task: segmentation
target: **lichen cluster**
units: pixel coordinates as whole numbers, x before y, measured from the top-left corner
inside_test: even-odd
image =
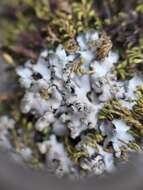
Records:
[[[8,115],[0,117],[0,145],[19,154],[23,160],[33,167],[39,168],[43,167],[60,177],[65,176],[79,177],[95,175],[100,175],[106,172],[111,172],[115,170],[118,163],[127,160],[129,152],[142,152],[143,120],[143,39],[141,35],[141,30],[140,19],[142,19],[142,3],[131,1],[129,4],[135,7],[134,13],[132,9],[128,15],[120,12],[119,0],[114,0],[95,2],[95,9],[93,1],[70,1],[59,0],[54,4],[45,0],[39,1],[28,0],[22,1],[21,7],[18,0],[14,0],[12,7],[16,9],[16,22],[14,27],[18,29],[18,33],[14,33],[15,38],[11,40],[11,36],[5,38],[2,48],[3,52],[2,57],[14,66],[20,86],[12,105],[10,106]],[[105,12],[100,11],[102,6],[105,7]],[[122,6],[123,11],[126,11],[126,7]],[[27,58],[31,59],[22,64]],[[17,64],[13,65],[16,59]],[[94,10],[98,8],[98,12]]]

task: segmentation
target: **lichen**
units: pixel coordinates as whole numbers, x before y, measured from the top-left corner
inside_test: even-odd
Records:
[[[142,77],[136,75],[125,83],[117,79],[117,75],[113,72],[118,60],[118,54],[111,51],[111,46],[107,48],[107,52],[101,57],[98,56],[100,51],[105,51],[103,40],[103,34],[109,40],[105,33],[101,34],[95,30],[91,30],[78,35],[75,39],[79,48],[69,53],[61,43],[55,50],[46,50],[41,53],[36,63],[29,61],[22,66],[15,68],[19,78],[20,85],[25,89],[25,94],[21,101],[21,112],[24,114],[29,114],[35,119],[32,123],[22,119],[21,122],[24,129],[20,129],[23,135],[20,137],[15,130],[12,135],[17,134],[18,144],[18,148],[16,141],[14,144],[17,151],[21,154],[23,158],[28,157],[23,152],[23,147],[27,152],[31,151],[31,155],[27,159],[31,159],[34,150],[39,149],[39,160],[43,154],[45,165],[53,172],[59,176],[72,175],[81,176],[97,174],[98,175],[106,171],[111,172],[115,167],[115,162],[116,158],[124,159],[123,155],[129,151],[140,151],[137,139],[131,131],[141,134],[143,128],[142,121],[138,120],[137,109],[141,109],[142,87],[139,88],[143,81]],[[40,135],[40,139],[35,141],[34,134]],[[31,140],[32,137],[38,148],[32,149],[34,144]]]
[[[10,144],[9,148],[19,154],[23,160],[31,166],[43,167],[60,177],[64,176],[79,177],[95,175],[100,175],[106,172],[111,172],[115,170],[117,163],[128,159],[128,153],[133,151],[140,152],[142,151],[141,143],[143,134],[143,75],[142,69],[143,63],[143,48],[142,37],[137,38],[135,34],[128,34],[128,25],[133,25],[129,18],[139,17],[142,11],[141,5],[137,3],[135,16],[131,11],[131,14],[121,13],[117,6],[118,15],[113,11],[111,16],[109,13],[109,8],[114,9],[115,2],[107,1],[109,2],[101,1],[106,8],[105,13],[112,18],[104,19],[100,19],[99,15],[93,8],[93,1],[82,0],[77,2],[64,1],[58,0],[54,9],[50,12],[51,4],[47,1],[40,1],[26,0],[23,4],[25,12],[18,11],[16,19],[21,21],[21,25],[16,21],[15,26],[18,30],[13,39],[9,41],[10,45],[5,43],[9,51],[15,51],[18,55],[17,60],[19,63],[15,68],[19,80],[21,95],[16,94],[17,101],[9,115],[1,117],[0,134],[0,139],[5,146],[5,139]],[[28,26],[30,34],[37,34],[37,26],[42,26],[38,29],[40,36],[39,42],[35,38],[30,38],[33,45],[21,41],[21,34],[26,31]],[[22,51],[22,56],[32,58],[23,64],[18,58]],[[14,59],[4,52],[5,58],[14,65]],[[22,44],[19,48],[11,45],[17,41],[17,36]],[[120,33],[125,30],[124,38],[122,40]],[[138,23],[133,27],[133,31],[138,27]],[[108,31],[110,27],[114,28],[107,33],[103,28]],[[39,47],[34,52],[34,47]],[[120,44],[124,45],[121,50]],[[120,20],[122,24],[118,27]],[[31,16],[27,19],[27,14]],[[111,37],[107,35],[113,33]],[[126,38],[127,33],[130,38]],[[33,10],[29,13],[28,9]],[[33,44],[36,40],[37,44]],[[38,53],[40,48],[40,56]]]

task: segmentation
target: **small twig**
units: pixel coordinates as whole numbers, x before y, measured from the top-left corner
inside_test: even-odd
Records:
[[[14,47],[10,47],[10,51],[11,50],[16,53],[19,54],[20,54],[31,59],[35,59],[33,60],[37,59],[38,56],[37,55],[34,51],[31,50],[21,46],[12,46]]]
[[[47,29],[48,31],[49,37],[47,37],[47,40],[54,42],[60,42],[60,40],[52,30],[49,26]]]
[[[5,93],[4,95],[0,95],[0,101],[12,100],[15,99],[15,95],[13,94],[8,94],[6,95]]]

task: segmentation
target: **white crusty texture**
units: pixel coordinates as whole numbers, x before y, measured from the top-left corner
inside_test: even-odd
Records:
[[[70,160],[68,157],[68,156],[64,148],[63,144],[58,142],[55,135],[51,135],[49,140],[48,140],[46,145],[47,151],[48,152],[47,155],[47,161],[48,169],[49,167],[52,171],[53,172],[57,174],[57,176],[65,176],[69,175],[69,174],[74,172],[75,169],[74,169]]]
[[[51,126],[51,121],[49,121],[49,117],[53,117],[52,125],[54,126],[57,119],[60,120],[60,125],[65,125],[66,123],[66,128],[69,128],[72,138],[75,138],[80,135],[81,132],[91,128],[96,128],[97,118],[97,114],[99,110],[102,106],[102,102],[106,101],[110,99],[114,96],[114,92],[118,92],[116,96],[120,98],[122,97],[124,92],[120,83],[119,84],[112,81],[112,77],[107,75],[110,71],[113,66],[117,61],[118,57],[116,53],[110,52],[108,56],[104,59],[100,61],[96,61],[96,55],[94,55],[88,46],[88,42],[92,40],[98,40],[99,36],[97,32],[91,31],[77,37],[77,41],[79,42],[80,50],[71,55],[67,55],[62,45],[58,46],[55,52],[51,51],[46,51],[42,53],[36,65],[29,62],[27,62],[23,68],[21,67],[17,68],[17,73],[20,77],[20,81],[22,86],[24,86],[26,90],[25,95],[21,103],[21,108],[23,113],[27,113],[31,112],[39,116],[40,122],[38,121],[36,125],[36,130],[42,130],[46,127]],[[95,73],[91,76],[87,74],[83,75],[79,75],[71,71],[74,64],[78,64],[81,59],[83,59],[84,63],[82,66],[87,72],[91,66],[96,68]],[[100,95],[97,101],[93,101],[86,95],[91,92],[91,97],[95,97],[95,94],[98,94],[98,88],[100,88]],[[45,115],[46,111],[50,114],[47,119]],[[91,54],[92,59],[88,58],[89,54]],[[101,86],[98,85],[102,82]],[[111,85],[113,88],[111,91]],[[95,93],[92,95],[93,91]],[[100,67],[98,70],[98,66]]]
[[[92,173],[96,175],[101,175],[105,170],[105,164],[101,155],[96,155],[98,156],[95,156],[91,158],[89,157],[81,159],[81,160],[80,164],[82,169],[83,169],[90,174]]]
[[[135,75],[129,82],[126,95],[127,97],[128,98],[132,100],[136,100],[137,97],[136,96],[135,92],[137,88],[138,87],[142,85],[143,85],[143,77],[138,75]]]
[[[114,98],[119,99],[124,106],[129,108],[133,107],[129,101],[130,98],[135,97],[135,91],[138,85],[142,85],[143,81],[139,75],[130,80],[128,86],[121,81],[117,81],[117,77],[112,74],[112,69],[118,61],[118,54],[111,51],[109,53],[104,59],[96,60],[96,49],[94,46],[94,53],[89,45],[89,42],[94,41],[100,41],[99,34],[93,30],[82,34],[77,37],[77,42],[79,46],[79,49],[73,53],[67,53],[62,45],[59,45],[55,51],[49,50],[42,52],[36,64],[34,64],[29,61],[23,66],[17,68],[17,73],[19,77],[21,85],[25,88],[25,94],[21,103],[21,109],[23,113],[32,113],[38,118],[34,129],[41,132],[47,129],[52,136],[47,140],[38,144],[40,152],[47,155],[48,165],[50,165],[57,175],[64,175],[72,172],[73,164],[65,150],[61,141],[60,144],[56,138],[60,138],[68,134],[73,140],[79,137],[88,130],[101,130],[103,134],[107,136],[104,143],[104,147],[98,145],[99,152],[97,152],[95,148],[92,148],[83,144],[82,149],[88,153],[88,157],[81,159],[80,168],[88,172],[89,173],[100,174],[104,171],[111,171],[114,167],[113,153],[106,152],[104,149],[111,141],[116,154],[120,158],[121,148],[131,141],[134,141],[133,137],[127,133],[131,126],[127,126],[123,121],[118,120],[114,120],[109,124],[106,126],[100,126],[98,120],[98,112],[108,100],[112,100]],[[83,74],[79,73],[79,66],[86,72]],[[87,73],[92,68],[95,73],[87,74]],[[80,147],[82,141],[76,146],[77,151]],[[80,66],[81,60],[83,61]],[[112,128],[109,130],[109,126]]]
[[[112,142],[116,157],[120,157],[121,155],[121,148],[128,148],[128,144],[132,142],[134,142],[135,139],[134,139],[132,135],[128,133],[129,128],[130,130],[130,126],[129,126],[123,121],[118,119],[114,119],[112,122],[112,124],[113,124],[115,128],[112,129],[112,134],[110,131],[110,137],[108,133],[108,141],[106,138],[106,144],[107,142],[107,141]]]
[[[7,116],[1,116],[0,119],[0,147],[9,148],[7,149],[11,148],[11,144],[10,143],[8,130],[14,128],[15,126],[15,121]]]

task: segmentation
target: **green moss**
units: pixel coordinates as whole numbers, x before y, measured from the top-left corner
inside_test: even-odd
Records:
[[[116,73],[120,79],[121,78],[123,80],[131,78],[134,74],[134,73],[138,71],[140,72],[143,67],[143,46],[142,39],[141,37],[139,46],[134,46],[128,45],[128,49],[126,50],[126,54],[124,60],[120,62],[114,70],[114,73]]]
[[[80,161],[80,158],[88,156],[88,154],[86,152],[82,151],[78,151],[70,141],[68,137],[65,137],[64,144],[65,144],[65,148],[71,160],[76,164]]]
[[[143,126],[141,122],[136,119],[134,114],[132,110],[127,109],[127,108],[122,106],[119,101],[115,100],[111,101],[105,104],[105,105],[102,110],[101,110],[99,114],[99,118],[102,120],[113,120],[115,118],[119,118],[126,122],[126,123],[132,127],[133,127],[139,130],[143,129]]]

